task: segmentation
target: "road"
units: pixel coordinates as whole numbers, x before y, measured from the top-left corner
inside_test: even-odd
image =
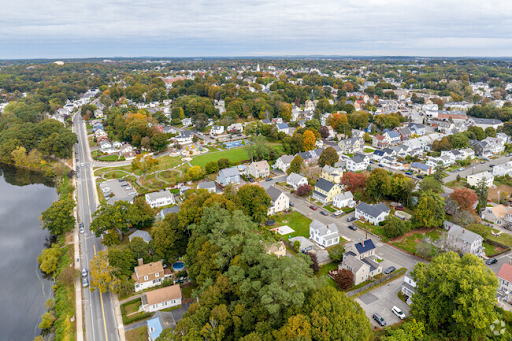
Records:
[[[80,115],[75,115],[74,122],[78,139],[78,160],[77,165],[80,165],[78,173],[77,183],[79,222],[83,222],[85,226],[85,233],[80,234],[80,249],[81,255],[80,262],[81,268],[90,268],[89,262],[99,251],[103,250],[103,246],[100,241],[89,229],[92,218],[91,216],[97,208],[96,204],[94,183],[92,176],[92,164],[88,150],[88,143],[86,127]],[[83,290],[83,300],[85,323],[85,337],[87,341],[109,341],[119,340],[116,322],[114,312],[114,307],[110,293],[101,294],[97,291]],[[92,281],[89,274],[89,282]]]
[[[512,157],[501,156],[496,159],[492,159],[482,164],[482,163],[473,164],[462,171],[449,172],[448,176],[444,178],[444,183],[456,180],[458,174],[461,178],[465,178],[469,175],[484,171],[488,171],[492,173],[492,169],[490,166],[491,164],[496,165],[503,164],[508,162],[512,160]]]

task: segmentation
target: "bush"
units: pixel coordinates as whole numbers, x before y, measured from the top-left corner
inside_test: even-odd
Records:
[[[343,254],[345,250],[343,245],[342,244],[338,244],[328,249],[328,253],[330,258],[334,261],[339,262],[341,262],[343,258]]]
[[[298,188],[296,192],[298,196],[303,197],[309,196],[310,195],[312,191],[312,187],[306,184],[299,187]]]
[[[338,271],[336,275],[334,276],[334,280],[339,288],[343,290],[347,290],[351,288],[353,284],[354,277],[353,273],[349,270],[345,269],[341,269],[343,270]]]

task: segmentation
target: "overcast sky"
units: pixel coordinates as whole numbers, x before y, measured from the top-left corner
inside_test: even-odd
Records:
[[[407,55],[430,56],[490,56],[503,57],[512,56],[512,2],[505,0],[314,0],[143,0],[11,0],[2,2],[2,14],[0,18],[0,58],[30,58],[121,57],[153,56],[158,57],[320,55]]]

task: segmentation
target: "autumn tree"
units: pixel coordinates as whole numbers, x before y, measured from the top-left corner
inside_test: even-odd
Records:
[[[386,238],[391,239],[405,234],[409,231],[411,227],[409,222],[406,222],[393,216],[388,216],[385,221],[385,225],[383,227],[383,233]]]
[[[325,139],[325,138],[329,137],[329,130],[327,126],[321,126],[319,130],[319,132],[321,136],[321,137]]]
[[[302,185],[297,188],[296,194],[301,197],[305,197],[310,195],[312,191],[312,187],[310,185],[306,184]]]
[[[149,155],[145,156],[140,154],[138,154],[135,159],[132,160],[131,166],[131,170],[134,172],[138,170],[142,173],[143,178],[145,178],[146,174],[150,173],[154,170],[155,170],[159,163],[159,160],[156,159]]]
[[[315,147],[316,138],[314,133],[310,130],[306,130],[303,135],[303,147],[305,151],[313,150]]]
[[[253,220],[259,222],[263,220],[267,217],[268,209],[271,204],[271,200],[263,187],[248,184],[240,187],[236,195],[236,201],[241,208],[245,214],[253,218]]]
[[[318,165],[319,163],[320,167],[324,167],[326,165],[333,166],[339,160],[339,156],[335,149],[332,147],[326,147],[322,152],[318,160]]]
[[[304,166],[304,161],[300,155],[296,155],[292,161],[291,161],[289,169],[287,171],[288,175],[289,174],[293,173],[300,174]]]
[[[476,204],[478,200],[477,194],[471,190],[467,188],[460,188],[455,190],[450,194],[450,198],[457,203],[461,210],[468,211],[473,211]]]
[[[50,248],[43,249],[42,253],[38,257],[38,261],[41,271],[51,275],[54,275],[57,269],[59,262],[61,256],[63,252],[57,244],[53,244]]]
[[[211,174],[215,173],[219,171],[218,164],[218,163],[214,161],[209,161],[211,162],[206,163],[204,167],[204,172],[207,174]]]
[[[354,282],[354,275],[351,271],[346,269],[341,269],[343,270],[338,270],[338,271],[334,277],[336,284],[339,288],[343,290],[347,290],[351,288]]]
[[[103,204],[93,213],[93,220],[90,226],[90,230],[95,233],[96,237],[99,237],[103,234],[108,234],[103,237],[103,243],[108,246],[119,244],[123,237],[124,233],[128,232],[130,228],[139,223],[142,216],[136,207],[126,201],[118,201],[113,204]],[[116,236],[117,240],[111,237]]]
[[[364,190],[366,186],[367,176],[362,173],[357,173],[347,172],[343,174],[343,176],[341,182],[346,188],[349,191],[353,192],[353,193],[359,190]]]
[[[382,197],[390,194],[392,189],[391,184],[390,176],[384,169],[380,168],[375,168],[366,180],[366,188],[365,193],[369,196],[377,201]]]
[[[90,262],[90,274],[92,279],[91,284],[91,289],[98,289],[100,293],[104,293],[108,291],[112,292],[116,292],[119,290],[120,282],[116,275],[116,269],[112,266],[110,264],[108,260],[108,256],[106,251],[99,251],[97,255],[94,256]]]

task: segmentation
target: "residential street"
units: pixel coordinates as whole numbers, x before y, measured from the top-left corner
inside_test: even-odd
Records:
[[[501,156],[496,159],[492,159],[488,161],[483,164],[477,163],[479,164],[474,164],[466,168],[462,171],[448,172],[448,176],[444,178],[444,182],[446,183],[451,181],[456,180],[458,174],[461,178],[465,178],[469,175],[480,172],[484,171],[488,171],[492,173],[492,168],[488,166],[492,164],[497,165],[506,163],[512,160],[512,157]]]
[[[78,147],[78,163],[80,167],[79,172],[80,176],[77,180],[79,222],[83,222],[85,226],[85,233],[80,235],[80,250],[81,254],[80,263],[81,268],[90,268],[89,263],[96,253],[104,249],[99,238],[95,237],[93,233],[89,231],[89,227],[92,220],[91,216],[97,208],[96,204],[94,183],[92,177],[92,170],[86,130],[82,119],[79,115],[75,115],[74,120],[79,142]],[[104,341],[115,340],[119,340],[118,332],[115,317],[113,300],[111,293],[100,294],[98,290],[92,291],[85,289],[83,292],[83,303],[85,320],[86,340]],[[89,282],[91,282],[90,274],[89,276]],[[82,162],[85,166],[81,166]]]

